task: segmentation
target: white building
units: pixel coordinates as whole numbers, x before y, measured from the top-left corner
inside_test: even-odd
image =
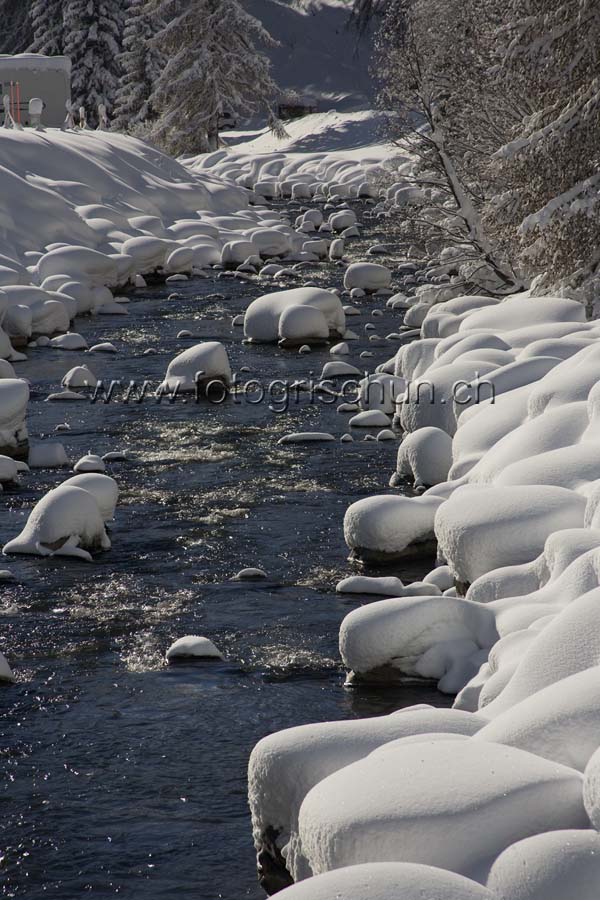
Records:
[[[0,97],[8,96],[10,100],[10,107],[14,120],[24,126],[29,125],[29,101],[34,98],[39,98],[44,102],[43,125],[50,127],[61,127],[66,117],[66,104],[71,98],[71,62],[68,57],[60,56],[50,57],[38,54],[25,53],[18,55],[0,55],[0,80],[1,86]],[[0,122],[4,124],[4,110],[0,101]]]

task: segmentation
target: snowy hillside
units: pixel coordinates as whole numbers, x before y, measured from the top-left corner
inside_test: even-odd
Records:
[[[319,109],[327,109],[334,106],[339,109],[358,109],[368,107],[372,102],[372,86],[369,70],[371,62],[371,44],[369,35],[360,37],[349,24],[349,3],[345,0],[245,0],[244,6],[263,23],[281,46],[267,51],[272,61],[274,78],[281,87],[308,94],[317,99]]]

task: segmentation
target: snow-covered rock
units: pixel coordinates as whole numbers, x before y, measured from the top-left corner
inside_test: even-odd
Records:
[[[386,267],[378,264],[370,263],[353,263],[347,268],[344,278],[344,287],[348,290],[359,288],[367,292],[374,292],[380,289],[389,287],[391,283],[392,272]]]
[[[63,444],[56,441],[46,441],[41,443],[32,444],[29,448],[28,465],[32,468],[51,468],[69,466],[69,460]]]
[[[95,454],[89,453],[84,456],[77,461],[72,469],[77,473],[104,473],[106,469],[106,465],[100,456]]]
[[[163,388],[171,393],[176,390],[186,392],[195,391],[204,386],[213,380],[218,380],[227,385],[231,382],[232,374],[226,349],[220,342],[208,341],[193,346],[183,351],[170,362],[163,384]]]
[[[0,381],[0,450],[4,455],[21,456],[27,450],[27,436],[26,417],[29,398],[29,385],[25,380],[9,377],[2,377]]]
[[[62,386],[66,388],[96,387],[98,383],[98,379],[90,369],[85,365],[71,368],[62,379]]]
[[[510,845],[493,863],[486,883],[493,896],[503,900],[563,900],[569,896],[581,900],[596,900],[600,881],[600,836],[591,830],[571,830],[550,831],[527,838]]]
[[[432,427],[426,427],[405,435],[399,448],[395,473],[392,477],[391,483],[393,487],[404,478],[412,478],[416,486],[430,486],[439,484],[447,480],[449,471],[452,464],[452,440],[446,432],[440,429]]]
[[[362,499],[354,503],[348,508],[344,520],[344,534],[347,545],[354,553],[362,558],[385,559],[402,558],[411,548],[415,552],[430,550],[428,543],[434,539],[434,521],[436,512],[441,502],[440,498],[424,496],[413,500],[399,496],[375,496]]]
[[[477,880],[485,880],[489,866],[501,852],[516,841],[549,830],[585,828],[587,819],[581,797],[582,782],[580,773],[519,750],[489,742],[483,753],[479,744],[465,738],[459,745],[441,735],[436,739],[384,745],[363,759],[323,779],[305,797],[298,816],[298,842],[292,840],[286,862],[296,878],[366,862],[398,861],[438,866]]]
[[[46,556],[72,556],[91,561],[91,551],[110,549],[111,544],[106,532],[103,518],[95,497],[88,491],[72,485],[61,485],[44,496],[33,509],[20,535],[7,543],[3,549],[3,554],[24,554]]]
[[[323,312],[314,306],[306,305],[298,305],[296,306],[289,306],[284,309],[279,319],[279,334],[280,342],[287,346],[297,346],[307,342],[323,342],[329,339],[329,324]]]
[[[189,635],[177,639],[168,649],[166,655],[167,662],[171,662],[184,659],[223,659],[222,655],[212,641],[205,637]]]
[[[344,867],[301,882],[282,891],[279,895],[283,900],[331,900],[336,897],[345,900],[432,900],[494,900],[494,896],[486,888],[469,879],[435,867],[411,864],[380,862]],[[587,896],[581,900],[589,900]]]
[[[264,295],[253,301],[248,307],[244,321],[244,331],[246,339],[257,342],[276,342],[279,338],[280,320],[284,312],[291,307],[305,306],[318,309],[325,318],[330,332],[342,337],[345,329],[345,317],[339,297],[331,292],[317,288],[297,288]]]
[[[119,489],[115,480],[107,475],[97,472],[88,472],[75,475],[65,481],[62,485],[70,485],[86,490],[95,498],[104,521],[109,522],[113,520],[119,496]]]

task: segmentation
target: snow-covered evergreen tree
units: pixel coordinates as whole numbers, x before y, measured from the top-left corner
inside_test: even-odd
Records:
[[[126,21],[123,37],[123,52],[120,59],[122,72],[116,97],[112,126],[115,130],[130,131],[143,124],[151,122],[155,117],[155,112],[151,98],[159,79],[165,61],[158,45],[152,41],[161,27],[161,22],[147,0],[130,0],[126,15]]]
[[[121,38],[124,22],[124,9],[121,0],[67,0],[65,7],[65,54],[72,59],[72,100],[75,110],[84,105],[88,114],[88,123],[94,128],[98,123],[97,108],[99,103],[105,103],[110,113],[113,107],[119,81],[120,71]]]
[[[278,90],[270,74],[270,63],[267,57],[257,49],[256,44],[271,45],[275,43],[261,23],[244,9],[237,0],[153,0],[157,13],[166,23],[153,42],[167,57],[153,100],[159,110],[159,117],[152,136],[168,151],[175,154],[216,149],[218,145],[219,119],[223,113],[249,115],[267,105]]]
[[[32,24],[29,12],[32,0],[0,0],[0,53],[6,53],[10,54],[24,52],[29,46],[33,37],[32,30]]]
[[[64,50],[64,12],[65,4],[64,0],[34,0],[29,12],[33,34],[33,39],[29,48],[30,52],[39,53],[47,55],[62,55]]]

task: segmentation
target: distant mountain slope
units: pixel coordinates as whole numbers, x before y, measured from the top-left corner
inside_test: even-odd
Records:
[[[274,77],[283,88],[293,89],[316,98],[319,110],[326,110],[333,106],[339,109],[360,109],[372,105],[372,86],[369,70],[371,59],[371,35],[367,33],[361,36],[349,24],[350,3],[346,0],[244,0],[244,4],[249,11],[262,21],[281,46],[269,51],[273,63]]]

